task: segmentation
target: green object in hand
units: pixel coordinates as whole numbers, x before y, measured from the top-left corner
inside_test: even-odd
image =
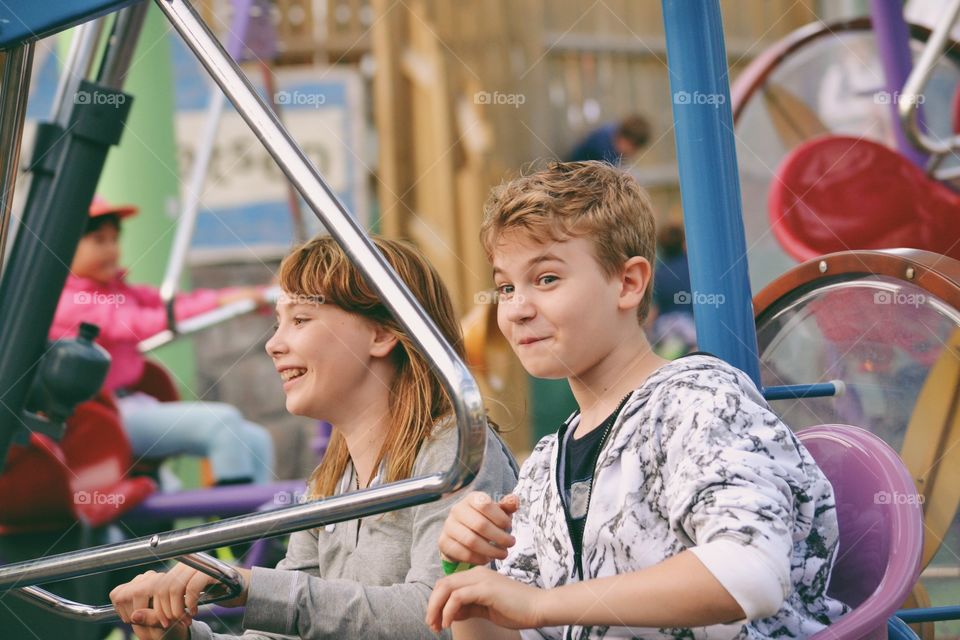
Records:
[[[459,562],[447,560],[446,558],[441,555],[441,564],[444,574],[448,576],[458,572],[467,570],[476,565],[466,562]]]

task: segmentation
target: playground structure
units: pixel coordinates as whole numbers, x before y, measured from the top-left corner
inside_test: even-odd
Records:
[[[898,449],[925,502],[928,536],[922,548],[917,534],[919,510],[903,510],[895,524],[911,531],[909,556],[892,575],[897,581],[884,593],[875,574],[863,573],[850,583],[862,599],[847,625],[858,624],[848,637],[886,637],[887,619],[916,580],[919,567],[929,561],[956,514],[958,488],[950,455],[956,438],[957,335],[960,282],[955,260],[927,252],[848,251],[817,257],[774,281],[751,301],[731,116],[726,64],[719,10],[714,3],[700,16],[685,15],[678,3],[666,1],[662,7],[671,80],[668,92],[728,96],[720,108],[698,109],[674,102],[677,154],[694,290],[721,293],[729,304],[696,306],[699,347],[728,360],[750,374],[770,399],[788,399],[776,407],[792,427],[838,422],[860,423]],[[270,150],[306,202],[381,289],[386,299],[447,375],[450,388],[460,392],[461,452],[470,463],[442,478],[426,478],[366,493],[203,525],[193,529],[0,567],[0,590],[33,585],[160,558],[164,559],[259,537],[268,528],[274,534],[370,514],[431,499],[468,481],[478,461],[469,443],[483,423],[471,374],[448,351],[398,282],[372,251],[361,230],[329,193],[322,180],[186,2],[157,3]],[[471,291],[483,290],[476,274],[431,252],[431,240],[442,239],[462,248],[465,265],[482,262],[478,246],[469,246],[470,229],[441,218],[443,209],[475,211],[491,176],[503,171],[492,158],[491,143],[517,124],[500,110],[497,123],[484,122],[483,112],[462,99],[485,89],[466,80],[454,90],[434,83],[457,75],[443,68],[445,55],[421,25],[431,17],[415,4],[400,25],[383,25],[396,30],[410,29],[409,46],[394,57],[408,77],[378,88],[378,99],[392,102],[396,111],[378,112],[386,127],[413,114],[414,173],[406,175],[386,163],[380,168],[389,191],[412,199],[391,204],[409,215],[383,218],[396,234],[413,236],[458,288],[464,309],[474,306]],[[29,241],[18,238],[3,276],[4,318],[10,317],[10,335],[1,342],[5,383],[20,373],[17,363],[30,363],[21,345],[38,344],[37,331],[10,315],[18,273],[43,261]],[[916,409],[899,420],[912,425],[898,433],[896,424],[879,425],[864,391],[884,376],[894,376],[904,363],[918,365],[909,384],[893,379],[879,390],[904,389],[904,399],[887,402]],[[477,361],[488,365],[481,377],[485,393],[496,395],[511,373],[491,374],[498,355],[483,335],[491,335],[488,304],[480,308]],[[2,42],[8,51],[4,79],[25,81],[31,35]],[[108,618],[109,609],[90,610],[34,588],[27,593],[50,607],[87,620]],[[58,177],[54,176],[52,198],[79,202],[92,194],[93,185]],[[893,472],[877,490],[909,492],[909,483],[896,484],[898,459],[878,452]],[[462,143],[459,165],[434,167],[429,160]],[[99,10],[123,8],[124,21],[133,21],[141,4],[99,2]],[[5,89],[2,117],[15,123],[22,109]],[[50,200],[36,215],[76,217],[77,206],[54,208]],[[1,432],[9,443],[20,407],[12,402]],[[910,622],[952,616],[956,611],[901,615]],[[910,637],[910,631],[894,620],[889,627],[890,637]],[[386,36],[374,32],[373,48],[398,46]],[[864,331],[861,318],[877,313],[876,330]],[[67,237],[55,244],[64,256],[72,252]],[[386,147],[384,157],[404,157],[404,149]],[[16,170],[15,154],[8,154],[4,175]],[[909,307],[891,303],[910,295],[919,304]],[[423,176],[423,187],[407,182],[411,175]],[[208,571],[227,573],[200,557]],[[456,22],[449,17],[439,28],[454,29]],[[879,310],[878,293],[892,300]],[[18,380],[9,386],[26,400]],[[4,214],[8,214],[12,195],[8,187]],[[797,360],[796,353],[811,354],[805,363]],[[5,125],[0,134],[17,138]],[[894,572],[892,558],[882,569]],[[73,220],[73,241],[80,232]],[[54,25],[58,29],[79,16]]]

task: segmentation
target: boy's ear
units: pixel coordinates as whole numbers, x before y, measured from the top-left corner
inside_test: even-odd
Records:
[[[390,354],[393,349],[397,344],[398,340],[396,336],[386,328],[378,323],[373,323],[373,337],[370,346],[370,355],[374,357],[385,357]]]
[[[619,302],[619,308],[624,309],[635,308],[639,306],[647,289],[651,285],[653,272],[652,266],[648,260],[639,256],[633,256],[626,261],[621,275],[621,288]]]

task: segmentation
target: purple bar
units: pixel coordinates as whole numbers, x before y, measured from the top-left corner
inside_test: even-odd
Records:
[[[196,517],[229,517],[289,506],[296,503],[305,493],[306,485],[304,479],[263,485],[238,485],[169,493],[155,493],[122,517],[126,521],[147,522]]]
[[[897,100],[913,67],[913,62],[909,44],[910,39],[908,26],[904,20],[901,2],[894,0],[871,0],[871,14],[873,28],[885,77],[885,83],[889,98],[889,105],[898,151],[918,167],[926,168],[928,157],[912,145],[904,135],[898,112]],[[923,120],[921,111],[918,121],[921,127]]]

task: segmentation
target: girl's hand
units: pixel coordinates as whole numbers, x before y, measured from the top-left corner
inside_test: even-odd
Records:
[[[236,288],[231,288],[225,291],[219,296],[218,301],[219,305],[223,306],[239,301],[252,300],[259,308],[267,304],[266,295],[266,289],[261,287],[238,287]]]
[[[197,603],[203,590],[216,583],[216,579],[183,564],[178,564],[171,571],[164,573],[149,571],[136,577],[130,582],[119,586],[109,593],[111,600],[120,618],[127,623],[151,628],[155,631],[145,631],[148,638],[168,638],[176,640],[189,638],[189,624],[197,612]],[[244,589],[238,597],[220,603],[225,606],[241,606],[246,604],[250,571],[245,569],[238,569],[244,580]],[[167,631],[170,635],[157,634],[156,628]],[[187,635],[178,635],[181,631]],[[179,632],[177,627],[184,627]]]
[[[512,521],[512,515],[519,507],[519,498],[513,494],[505,496],[496,502],[484,492],[471,492],[452,508],[445,522],[438,541],[439,550],[443,557],[454,562],[465,562],[477,565],[487,564],[493,559],[505,559],[508,555],[506,549],[514,545],[516,540],[509,532]]]
[[[457,573],[442,579],[436,583],[428,604],[426,623],[436,634],[454,622],[474,618],[484,618],[501,627],[512,629],[536,628],[542,626],[544,602],[547,591],[518,582],[485,567],[477,567]]]

